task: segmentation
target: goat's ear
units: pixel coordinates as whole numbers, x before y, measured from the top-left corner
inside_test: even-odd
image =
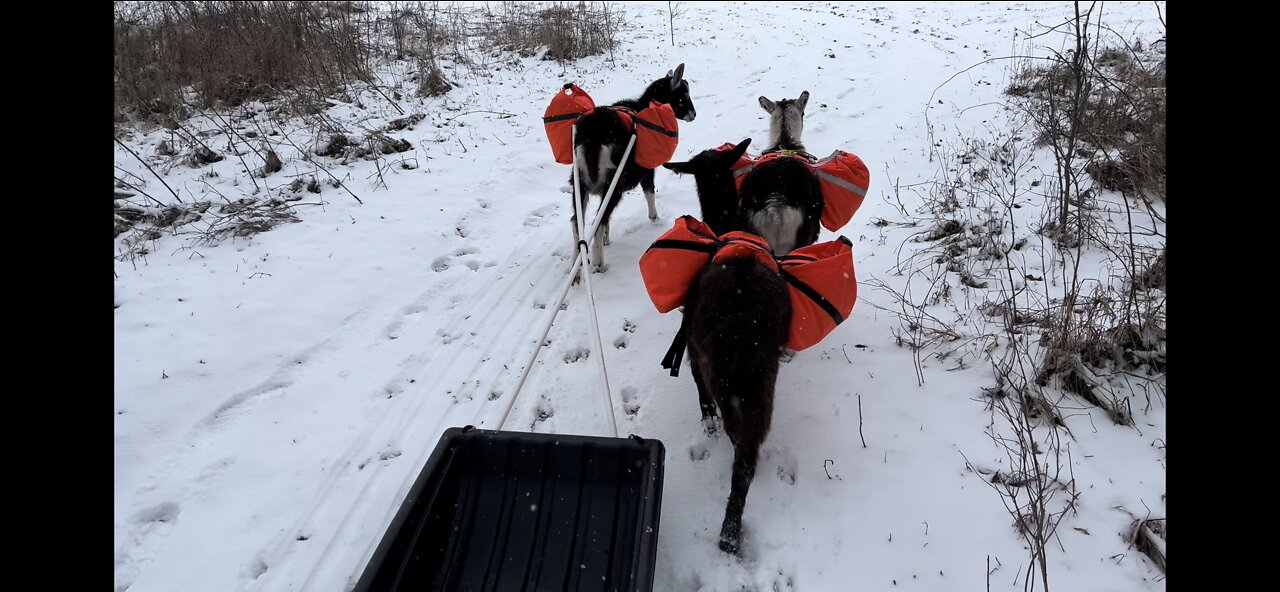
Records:
[[[693,174],[693,168],[690,162],[669,162],[662,165],[665,168],[679,174]]]
[[[746,138],[735,146],[735,148],[731,150],[731,155],[735,162],[745,153],[752,141],[752,138]]]
[[[807,90],[802,92],[800,96],[796,101],[796,103],[801,111],[803,112],[807,104],[809,97],[809,93]]]
[[[776,104],[772,101],[768,99],[764,96],[759,96],[759,103],[763,109],[767,112],[772,114],[776,108]]]
[[[673,90],[678,87],[678,86],[682,80],[685,64],[681,63],[674,71],[669,72],[669,76],[671,77],[671,86]]]

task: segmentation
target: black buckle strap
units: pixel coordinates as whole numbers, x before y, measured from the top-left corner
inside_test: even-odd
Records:
[[[841,323],[844,319],[836,307],[822,295],[807,284],[785,270],[781,268],[780,272],[786,282],[793,287],[820,306],[823,310],[829,314],[837,325]]]
[[[687,344],[687,333],[690,317],[682,312],[682,321],[670,347],[661,362],[664,369],[670,369],[670,376],[675,377],[679,376],[679,370]]]
[[[656,248],[677,249],[689,250],[711,254],[713,254],[724,244],[717,241],[716,243],[704,243],[700,242],[675,239],[661,239],[655,241],[647,250]]]
[[[632,117],[635,123],[665,135],[669,137],[678,138],[678,132],[670,130],[641,118],[637,115],[633,114]]]
[[[544,124],[552,123],[571,119],[575,119],[581,117],[582,113],[568,113],[564,114],[543,117]]]

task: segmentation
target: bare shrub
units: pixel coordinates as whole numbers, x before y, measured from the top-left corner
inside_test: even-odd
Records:
[[[485,34],[489,42],[505,50],[518,52],[527,56],[545,47],[544,59],[565,61],[610,52],[617,44],[616,35],[621,22],[620,12],[609,2],[579,2],[518,3],[504,2],[499,13],[483,23]]]
[[[181,121],[186,115],[183,105],[192,99],[202,107],[238,105],[250,99],[274,95],[276,88],[305,87],[332,91],[353,80],[369,80],[370,44],[352,15],[363,10],[353,3],[337,4],[276,1],[116,2],[114,26],[115,51],[114,56],[116,110]]]
[[[1144,49],[1140,42],[1129,43],[1117,35],[1110,41],[1116,45],[1100,48],[1086,32],[1090,16],[1087,11],[1078,18],[1085,25],[1078,30],[1076,50],[1065,55],[1058,55],[1047,63],[1026,62],[1004,93],[1026,99],[1025,107],[1040,127],[1039,144],[1060,147],[1061,157],[1073,155],[1092,157],[1083,171],[1104,188],[1151,200],[1165,200],[1166,192],[1166,85],[1164,39]]]

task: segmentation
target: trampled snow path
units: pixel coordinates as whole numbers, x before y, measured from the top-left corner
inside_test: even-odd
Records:
[[[960,69],[1015,49],[1014,31],[1065,18],[1070,4],[967,5],[689,4],[670,47],[663,5],[628,8],[629,24],[613,66],[602,56],[563,66],[533,60],[465,84],[425,112],[456,105],[457,123],[406,130],[422,168],[386,171],[388,189],[370,190],[368,162],[351,167],[348,181],[366,205],[326,186],[326,205],[303,214],[303,222],[192,253],[151,255],[146,266],[116,263],[115,573],[116,590],[344,590],[352,584],[443,429],[469,424],[493,428],[569,262],[568,197],[560,192],[569,169],[553,162],[538,120],[551,94],[564,81],[574,80],[601,103],[638,94],[645,83],[684,61],[699,117],[682,125],[678,160],[726,141],[767,139],[767,123],[755,97],[790,98],[811,91],[804,140],[816,155],[840,148],[859,154],[872,169],[872,193],[843,234],[853,240],[862,301],[835,333],[782,368],[775,419],[746,508],[744,561],[729,559],[715,547],[729,481],[730,446],[703,436],[691,377],[671,378],[658,366],[680,318],[656,313],[645,294],[635,261],[677,215],[698,213],[692,180],[657,173],[659,225],[648,222],[639,191],[627,195],[614,217],[608,274],[594,276],[605,353],[591,351],[582,288],[573,289],[511,417],[509,429],[604,435],[593,356],[607,357],[620,431],[661,439],[668,450],[656,586],[657,590],[984,590],[991,556],[990,589],[1021,590],[1027,554],[1000,499],[965,463],[1000,468],[1003,456],[983,430],[993,419],[979,396],[992,371],[926,360],[920,387],[911,354],[895,344],[891,299],[865,285],[872,278],[900,285],[890,271],[910,230],[874,227],[872,218],[901,219],[892,187],[933,178],[923,111],[931,92]],[[1148,443],[1165,429],[1162,406],[1138,418],[1144,434],[1109,424],[1095,408],[1072,418],[1075,479],[1083,485],[1078,513],[1065,519],[1050,559],[1055,589],[1162,590],[1164,578],[1120,537],[1130,518],[1113,507],[1164,509],[1164,452]],[[1007,83],[1006,65],[995,62],[960,75],[937,92],[931,116],[938,138],[973,132],[1004,117],[992,104]],[[1105,5],[1110,23],[1123,30],[1159,25],[1151,4]],[[160,134],[135,138],[139,153],[152,152]],[[905,189],[897,196],[912,210],[921,199]]]

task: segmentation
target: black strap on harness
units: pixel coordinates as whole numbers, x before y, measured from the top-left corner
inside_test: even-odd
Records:
[[[843,321],[843,317],[835,306],[823,296],[810,286],[783,269],[780,272],[785,281],[790,285],[815,302],[821,308],[830,315],[837,325]]]
[[[543,117],[544,124],[552,123],[572,119],[576,120],[582,115],[579,113],[568,113],[564,114]]]
[[[634,123],[642,126],[667,136],[669,137],[678,138],[679,135],[677,131],[669,130],[657,124],[648,121],[640,117],[632,111],[632,118]]]
[[[618,112],[622,112],[628,114],[632,122],[632,133],[634,133],[637,125],[644,127],[670,137],[677,138],[679,137],[678,131],[668,130],[660,125],[639,117],[636,111],[627,107],[619,106],[609,106],[602,108]],[[567,113],[563,114],[543,117],[544,125],[561,121],[572,120],[577,120],[585,114],[579,113]]]
[[[687,330],[689,325],[690,317],[682,312],[682,321],[670,347],[661,362],[664,369],[670,369],[670,375],[676,378],[679,374],[679,368],[686,348],[687,340]]]

